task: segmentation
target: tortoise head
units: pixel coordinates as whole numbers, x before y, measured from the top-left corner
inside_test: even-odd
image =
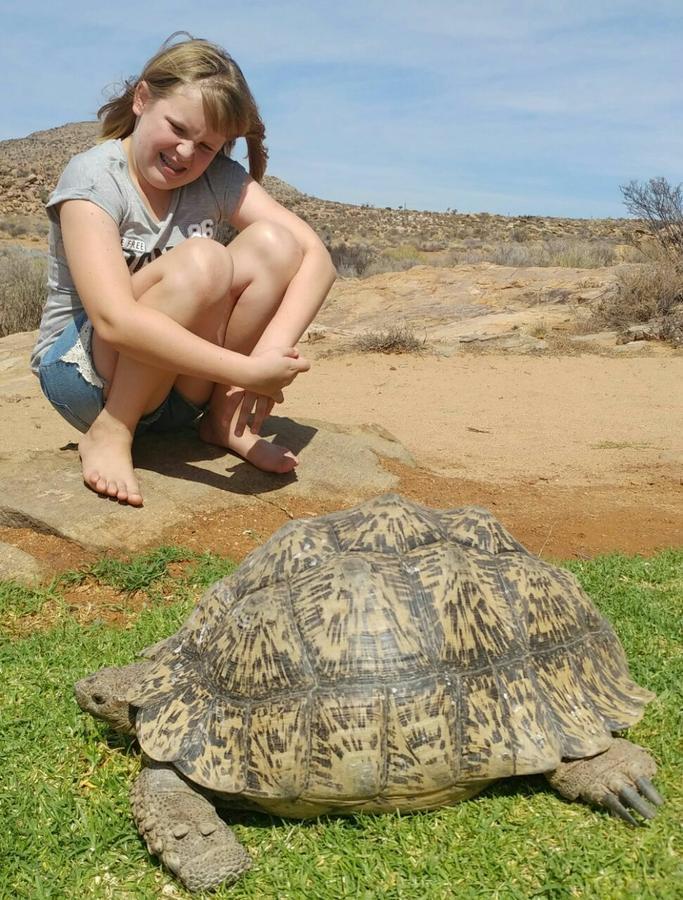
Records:
[[[106,722],[115,730],[130,735],[135,735],[135,709],[126,699],[129,691],[136,683],[144,670],[148,668],[149,663],[137,663],[122,668],[106,667],[78,681],[74,686],[76,699],[81,709]]]

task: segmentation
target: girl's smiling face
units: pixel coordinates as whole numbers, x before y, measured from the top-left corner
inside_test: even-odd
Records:
[[[133,109],[138,118],[133,133],[122,142],[128,156],[130,169],[140,188],[150,198],[158,191],[167,191],[191,183],[204,172],[226,141],[226,136],[213,131],[207,123],[200,89],[192,85],[179,87],[166,97],[157,99],[152,96],[145,82],[140,82],[136,88]]]

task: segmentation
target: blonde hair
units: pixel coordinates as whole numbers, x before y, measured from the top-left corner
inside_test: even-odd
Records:
[[[254,98],[239,67],[223,48],[207,40],[193,38],[185,32],[176,32],[167,39],[157,53],[148,61],[140,76],[125,80],[123,93],[104,104],[98,111],[101,127],[101,140],[126,137],[132,133],[136,122],[133,104],[136,87],[144,80],[153,98],[158,99],[166,97],[179,87],[196,84],[201,90],[205,113],[210,129],[226,136],[225,152],[229,154],[237,138],[242,137],[246,140],[250,174],[257,181],[261,181],[266,169],[268,154],[264,143],[265,129]],[[174,42],[179,35],[187,35],[182,41]]]

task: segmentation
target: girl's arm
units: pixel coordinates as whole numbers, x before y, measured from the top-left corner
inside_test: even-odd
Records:
[[[85,200],[69,200],[60,205],[60,219],[65,250],[72,277],[87,314],[100,337],[116,349],[142,362],[180,374],[185,374],[228,385],[237,385],[279,399],[281,388],[290,383],[298,372],[308,368],[308,363],[297,359],[292,345],[278,347],[278,352],[248,357],[216,345],[191,333],[162,312],[137,302],[133,294],[131,280],[121,249],[119,232],[113,219],[95,204]]]
[[[283,226],[289,230],[301,248],[303,255],[302,264],[287,289],[280,305],[254,349],[254,353],[276,346],[292,346],[296,344],[319,310],[336,277],[336,272],[326,248],[311,227],[272,198],[258,183],[248,176],[239,202],[230,220],[231,224],[240,231],[256,221],[269,221]]]

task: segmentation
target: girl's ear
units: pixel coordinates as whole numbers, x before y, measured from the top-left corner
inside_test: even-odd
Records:
[[[139,81],[135,87],[132,107],[133,113],[137,116],[141,115],[146,105],[149,101],[151,96],[149,89],[145,81]]]

